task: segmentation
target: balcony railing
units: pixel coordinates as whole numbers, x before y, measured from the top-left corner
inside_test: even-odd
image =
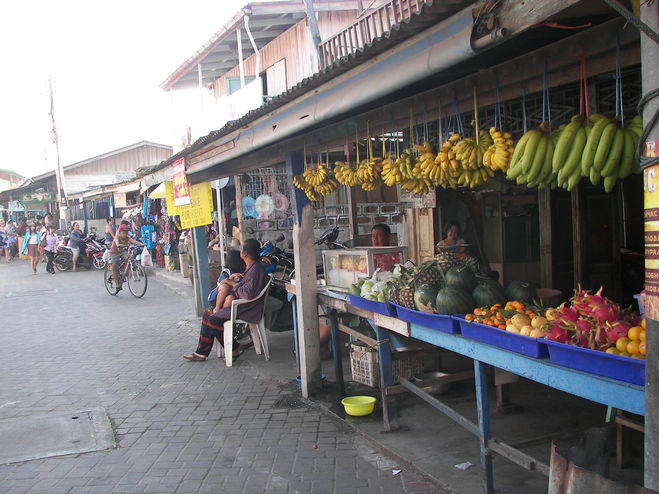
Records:
[[[422,6],[431,0],[394,0],[364,15],[354,23],[342,31],[322,42],[319,47],[319,53],[321,70],[325,68],[337,60],[358,50],[390,30],[392,26],[410,18],[413,12],[420,10]]]

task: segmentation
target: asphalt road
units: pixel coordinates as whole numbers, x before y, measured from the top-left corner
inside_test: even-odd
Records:
[[[237,361],[231,369],[215,357],[201,364],[184,361],[180,355],[194,350],[195,338],[184,321],[193,314],[191,288],[150,278],[146,297],[135,300],[126,289],[114,298],[105,291],[101,272],[87,272],[47,274],[42,264],[34,277],[26,261],[0,261],[0,421],[101,408],[108,414],[116,440],[117,448],[0,465],[0,494],[39,493],[59,494],[90,493],[309,493],[318,494],[431,493],[439,490],[407,469],[397,474],[396,464],[341,422],[291,397],[290,390],[260,374],[253,378],[245,362]]]

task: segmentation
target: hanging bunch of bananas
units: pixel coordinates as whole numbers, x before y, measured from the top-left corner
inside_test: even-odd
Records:
[[[319,163],[317,166],[313,166],[305,169],[302,175],[308,184],[315,187],[317,185],[319,185],[327,180],[329,173],[329,168],[328,164]]]
[[[556,175],[552,169],[552,162],[555,146],[554,138],[548,130],[548,126],[544,123],[539,128],[528,131],[520,138],[516,145],[510,161],[506,177],[517,182],[517,184],[525,184],[529,187],[535,186],[542,188],[555,183]]]
[[[385,185],[389,186],[393,186],[397,184],[402,182],[403,176],[400,165],[400,161],[397,159],[391,159],[391,157],[386,157],[382,162],[382,179]]]
[[[360,182],[357,174],[357,170],[356,166],[352,164],[339,161],[336,161],[334,167],[334,175],[336,179],[340,184],[351,187],[359,184]]]
[[[640,165],[635,159],[635,153],[642,131],[642,120],[638,115],[633,118],[625,128],[620,127],[619,122],[600,115],[592,115],[591,118],[596,117],[580,158],[580,174],[588,177],[593,185],[599,184],[602,179],[605,191],[611,192],[617,180],[626,178],[633,173],[640,173]]]
[[[328,179],[324,182],[315,186],[314,187],[314,192],[322,196],[328,195],[335,191],[338,187],[338,183],[333,177],[328,177]]]
[[[483,130],[479,132],[479,139],[473,137],[463,138],[454,144],[456,157],[463,170],[476,170],[483,165],[483,158],[486,151],[494,142],[488,132]]]
[[[320,198],[319,194],[316,193],[315,187],[308,183],[303,174],[292,177],[294,186],[304,191],[305,195],[312,201],[318,201]]]
[[[402,181],[401,186],[405,191],[418,195],[425,195],[433,185],[429,179],[423,176],[423,172],[419,166],[415,166],[410,172],[412,176],[411,178],[407,178]]]
[[[460,134],[454,133],[444,142],[435,159],[435,164],[439,165],[439,170],[434,169],[429,178],[437,185],[445,188],[449,187],[455,189],[458,185],[458,178],[460,174],[461,168],[460,164],[457,160],[454,146],[461,138]]]
[[[483,155],[483,165],[492,170],[499,170],[505,173],[508,169],[510,160],[514,151],[514,145],[511,134],[507,132],[502,132],[493,126],[489,128],[489,133],[494,143],[489,146]]]
[[[415,165],[415,157],[411,149],[405,149],[395,161],[394,164],[400,169],[401,173],[402,179],[409,179],[413,178],[412,171]]]
[[[457,184],[472,188],[475,188],[485,184],[494,174],[494,170],[486,167],[479,167],[478,169],[472,170],[462,170],[457,179]]]
[[[601,117],[601,115],[594,115],[589,119],[584,120],[580,115],[576,115],[571,118],[569,122],[561,131],[556,142],[552,160],[552,170],[556,175],[557,185],[570,191],[575,187],[582,178],[581,169],[582,156],[590,130],[591,124]]]
[[[359,183],[364,191],[372,191],[380,185],[383,168],[383,162],[382,158],[376,157],[370,157],[372,158],[361,160],[357,165],[355,174],[356,173]]]

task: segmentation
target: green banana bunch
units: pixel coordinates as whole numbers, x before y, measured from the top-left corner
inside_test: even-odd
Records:
[[[555,150],[554,138],[547,131],[547,127],[543,122],[539,129],[530,130],[522,136],[515,147],[506,177],[520,185],[525,184],[529,187],[545,187],[555,182],[556,175],[552,170],[552,160]]]
[[[569,191],[573,189],[582,178],[582,157],[585,146],[586,146],[589,133],[592,133],[590,121],[584,121],[580,115],[575,115],[559,134],[552,160],[552,171],[557,174],[557,183],[559,187],[563,187]]]

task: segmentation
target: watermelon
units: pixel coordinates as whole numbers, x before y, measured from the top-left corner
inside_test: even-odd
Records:
[[[495,280],[487,278],[481,278],[471,294],[477,307],[490,307],[496,304],[505,304],[506,300],[506,296],[503,287]]]
[[[476,306],[474,301],[470,293],[456,288],[453,286],[448,286],[438,291],[435,305],[436,313],[448,315],[463,314],[471,312]]]
[[[477,280],[471,268],[467,266],[456,266],[448,270],[445,275],[445,282],[446,286],[451,286],[469,293],[471,293],[475,286],[476,286]]]
[[[437,285],[428,283],[425,283],[416,288],[414,292],[414,301],[416,309],[422,312],[430,313],[434,313],[437,294],[439,289]]]
[[[538,299],[535,286],[531,282],[520,280],[514,280],[506,287],[505,294],[508,300],[513,301],[519,301],[526,304],[531,304]]]

